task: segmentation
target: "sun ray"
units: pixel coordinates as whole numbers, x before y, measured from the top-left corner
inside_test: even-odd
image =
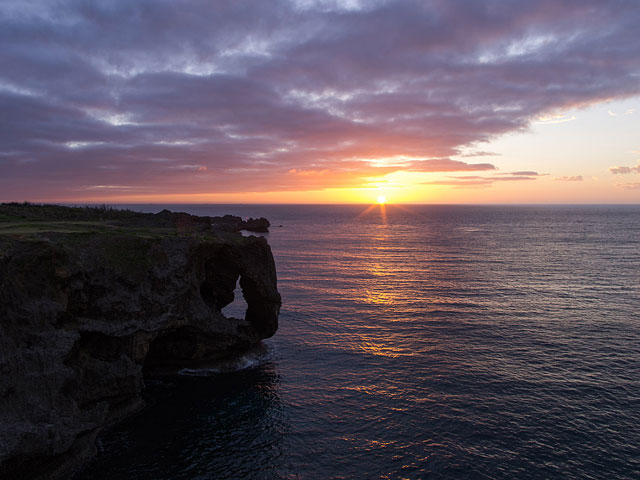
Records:
[[[358,217],[359,218],[366,215],[374,209],[377,205],[378,204],[371,204],[373,205],[369,205]]]
[[[380,202],[378,205],[379,207],[382,220],[382,221],[385,226],[388,224],[386,210],[386,206],[384,202]]]

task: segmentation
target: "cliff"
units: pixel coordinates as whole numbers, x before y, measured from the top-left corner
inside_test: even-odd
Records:
[[[140,395],[147,372],[192,366],[236,353],[276,333],[280,304],[273,258],[267,240],[228,232],[243,226],[227,222],[222,228],[210,218],[163,212],[155,216],[131,213],[131,219],[107,209],[68,212],[56,207],[24,206],[21,216],[19,205],[0,205],[0,478],[56,478],[73,469],[95,453],[94,440],[100,430],[144,406]],[[232,302],[238,279],[248,306],[244,319],[226,318],[220,309]],[[70,218],[55,218],[51,210]]]

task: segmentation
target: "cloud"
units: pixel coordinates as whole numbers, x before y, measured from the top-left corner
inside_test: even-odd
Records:
[[[505,181],[509,182],[514,181],[529,181],[536,180],[537,172],[529,172],[533,175],[521,175],[526,172],[516,172],[520,175],[497,175],[486,177],[488,176],[461,176],[451,177],[447,180],[439,180],[424,182],[421,184],[430,185],[436,185],[453,186],[459,188],[477,188],[488,187],[492,185],[496,182],[500,182]]]
[[[623,174],[640,173],[640,165],[633,167],[623,166],[619,166],[611,167],[610,166],[609,171],[614,174]]]
[[[557,114],[553,115],[546,116],[548,115],[538,117],[534,123],[538,125],[543,125],[564,123],[573,121],[577,118],[574,116],[568,117],[563,114]]]
[[[457,155],[460,157],[470,157],[489,156],[498,156],[502,155],[500,153],[484,151],[475,151],[477,152],[473,152],[461,154]]]
[[[497,168],[493,165],[488,163],[481,163],[471,164],[447,158],[441,159],[413,160],[407,163],[404,169],[412,171],[425,172],[444,172],[467,171],[479,171],[494,170]]]
[[[617,187],[627,190],[640,190],[640,182],[634,182],[636,183],[632,183],[618,184]]]
[[[639,94],[640,9],[632,1],[604,2],[593,0],[558,2],[549,0],[504,2],[473,0],[462,3],[438,1],[378,0],[372,2],[220,0],[212,2],[155,0],[95,2],[35,0],[31,2],[8,1],[0,4],[0,191],[4,200],[34,195],[50,198],[69,197],[83,185],[142,186],[158,193],[239,192],[357,186],[371,178],[401,170],[413,172],[495,171],[493,163],[471,163],[452,159],[495,155],[487,152],[464,153],[503,133],[525,129],[534,121],[567,121],[560,113],[572,107]],[[288,174],[290,170],[316,172],[305,175]],[[387,159],[404,159],[385,165]]]
[[[583,181],[583,177],[580,175],[576,175],[578,176],[567,176],[557,177],[553,180],[559,181],[563,181],[574,182],[579,181],[579,182]]]

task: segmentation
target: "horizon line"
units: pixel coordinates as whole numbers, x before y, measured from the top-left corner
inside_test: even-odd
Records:
[[[72,202],[64,201],[2,201],[1,203],[16,203],[21,204],[26,203],[36,205],[60,205],[64,206],[103,205],[126,205],[182,205],[205,206],[352,206],[373,205],[378,204],[375,202],[325,203],[278,203],[274,202],[262,203],[241,203],[237,202],[227,203],[199,203],[145,202],[141,203],[133,202],[88,202],[76,201]],[[586,203],[582,202],[566,203],[458,203],[436,203],[386,202],[386,206],[402,205],[405,206],[640,206],[640,202],[630,203]]]

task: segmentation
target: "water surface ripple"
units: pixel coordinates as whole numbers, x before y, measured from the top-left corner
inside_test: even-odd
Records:
[[[100,455],[79,479],[297,479],[544,478],[581,479],[640,478],[640,207],[521,207],[387,206],[384,217],[377,207],[364,214],[362,206],[227,206],[166,206],[197,214],[267,216],[276,227],[267,235],[275,256],[283,305],[278,334],[266,341],[267,353],[252,366],[236,372],[151,380],[145,393],[150,405],[142,414],[100,437]],[[136,206],[157,212],[165,206]]]

